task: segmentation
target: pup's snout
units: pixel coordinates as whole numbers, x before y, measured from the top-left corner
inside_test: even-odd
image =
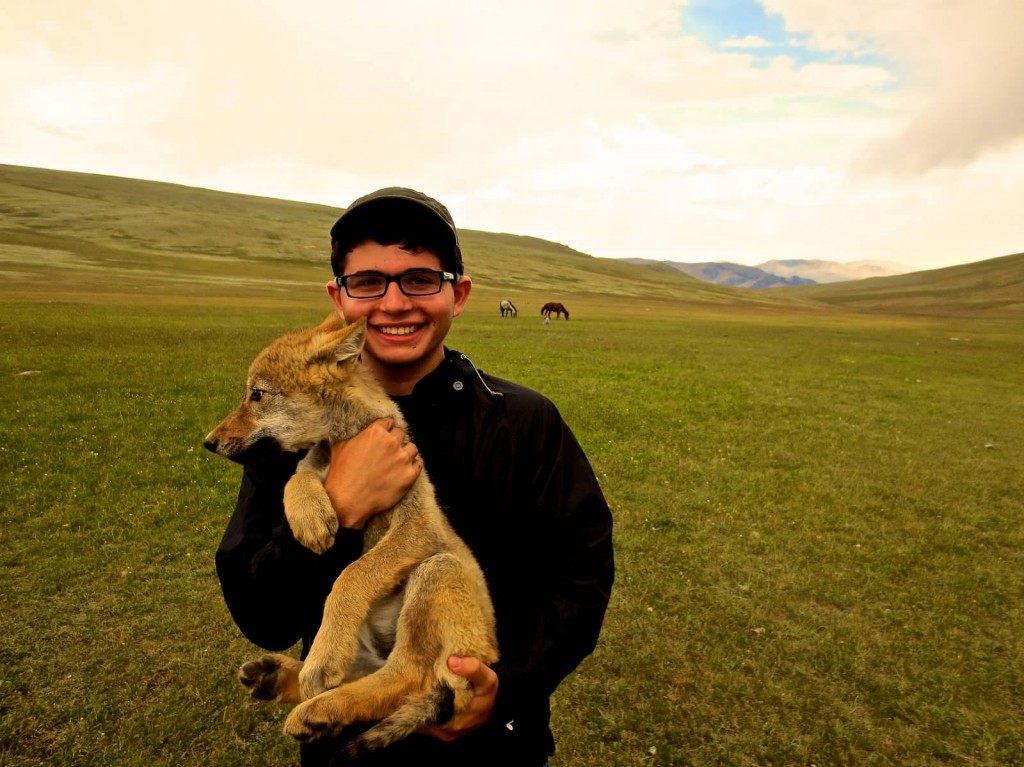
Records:
[[[214,453],[218,453],[219,442],[217,438],[210,436],[208,436],[203,443],[204,448]]]

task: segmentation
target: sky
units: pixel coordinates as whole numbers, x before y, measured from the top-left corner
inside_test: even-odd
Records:
[[[25,0],[0,6],[0,163],[151,179],[342,207],[375,188],[396,185],[418,188],[447,204],[460,227],[541,237],[599,257],[756,264],[772,259],[876,260],[929,270],[1024,251],[1024,7],[1022,0],[525,0],[375,0],[175,0]]]

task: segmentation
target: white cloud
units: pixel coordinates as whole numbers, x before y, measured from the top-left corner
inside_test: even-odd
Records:
[[[660,0],[497,3],[462,1],[339,3],[322,0],[186,0],[165,6],[113,0],[44,0],[5,6],[0,31],[0,99],[11,107],[0,113],[0,162],[89,170],[344,205],[374,187],[398,183],[419,187],[444,200],[464,226],[543,236],[598,255],[658,254],[665,259],[762,261],[770,257],[874,258],[946,263],[1019,250],[1024,232],[1001,200],[1020,196],[1024,69],[1016,38],[1021,13],[1007,1],[935,3],[926,0],[845,5],[819,0],[767,0],[768,9],[784,15],[788,33],[811,47],[844,55],[807,65],[782,54],[765,63],[762,39],[737,37],[724,52],[711,49],[681,28],[678,4]],[[951,220],[961,220],[963,234],[949,233]],[[944,169],[922,179],[920,170]]]
[[[755,49],[767,47],[771,45],[768,41],[761,37],[754,35],[747,35],[741,38],[727,39],[721,43],[722,47],[727,48]]]
[[[1024,92],[1024,51],[1018,36],[1024,25],[1024,4],[1016,0],[1001,0],[933,2],[873,3],[840,5],[822,0],[765,0],[766,7],[785,16],[789,31],[809,31],[819,40],[858,35],[875,40],[882,51],[903,63],[902,83],[909,93],[891,135],[865,148],[860,168],[873,173],[926,171],[941,167],[963,167],[987,153],[1018,145],[1024,136],[1024,110],[1020,106],[1019,94]]]

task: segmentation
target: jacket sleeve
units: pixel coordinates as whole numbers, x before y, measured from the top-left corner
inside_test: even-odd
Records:
[[[340,530],[335,545],[320,556],[295,541],[284,515],[283,490],[297,463],[297,455],[277,454],[245,465],[236,506],[215,556],[216,567],[226,604],[235,622],[247,639],[264,649],[278,651],[287,649],[300,640],[311,641],[320,623],[324,602],[338,573],[360,553],[362,535],[359,531]]]
[[[609,601],[614,578],[614,560],[612,544],[612,516],[592,468],[580,445],[553,405],[549,405],[542,428],[532,430],[530,451],[537,458],[527,484],[536,494],[538,520],[542,527],[537,558],[530,566],[539,568],[547,582],[543,611],[525,665],[513,668],[497,664],[499,686],[498,717],[508,706],[510,715],[520,702],[537,701],[548,698],[562,681],[595,649]]]

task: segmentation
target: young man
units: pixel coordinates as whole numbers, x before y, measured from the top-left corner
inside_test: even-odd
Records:
[[[451,669],[469,679],[475,690],[471,710],[458,720],[425,731],[359,761],[363,765],[413,765],[541,767],[554,751],[548,700],[559,683],[594,649],[609,599],[614,571],[610,513],[586,456],[553,404],[535,391],[482,373],[466,356],[443,346],[447,333],[469,298],[473,282],[464,274],[457,233],[447,208],[421,192],[388,187],[356,200],[332,227],[332,267],[337,279],[327,286],[333,305],[347,323],[365,316],[368,329],[362,360],[400,406],[409,424],[412,442],[388,422],[377,422],[355,437],[333,446],[331,468],[325,484],[341,524],[334,547],[318,556],[295,542],[282,513],[283,488],[299,457],[269,450],[246,466],[235,512],[215,558],[227,606],[245,636],[264,649],[281,651],[301,640],[304,657],[321,621],[324,602],[339,572],[361,553],[361,529],[371,516],[393,506],[426,466],[443,509],[484,570],[495,607],[501,660],[491,669],[472,658],[449,658]],[[338,743],[326,739],[302,746],[302,766],[343,764]]]

